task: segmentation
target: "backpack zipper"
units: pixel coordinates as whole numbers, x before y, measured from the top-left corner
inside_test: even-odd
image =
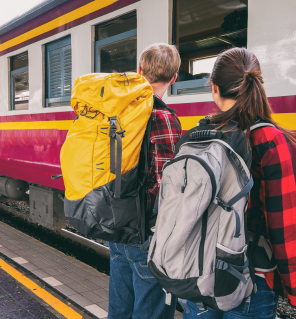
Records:
[[[203,167],[207,172],[210,178],[212,186],[212,195],[211,199],[210,204],[212,203],[215,197],[217,187],[215,177],[213,172],[209,166],[205,161],[194,154],[186,154],[188,155],[183,155],[176,157],[164,165],[163,170],[172,164],[179,161],[183,159],[186,159],[184,168],[187,164],[188,158],[198,161]],[[199,250],[199,276],[203,275],[204,253],[204,249],[207,231],[208,209],[209,208],[207,208],[203,215],[202,220],[201,238]],[[186,183],[187,185],[187,181],[186,179]]]

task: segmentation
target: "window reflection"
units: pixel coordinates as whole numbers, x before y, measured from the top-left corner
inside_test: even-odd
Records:
[[[12,76],[13,82],[13,88],[14,104],[14,108],[15,110],[19,110],[28,109],[29,93],[29,87],[28,72],[22,72],[24,73],[17,74]]]
[[[137,41],[136,37],[134,37],[99,47],[100,65],[100,72],[111,73],[136,72],[137,58]]]

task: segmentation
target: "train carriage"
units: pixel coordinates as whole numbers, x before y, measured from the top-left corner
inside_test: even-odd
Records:
[[[177,82],[170,87],[164,98],[165,102],[177,111],[184,132],[195,126],[199,119],[215,110],[208,84],[209,76],[218,54],[225,49],[235,46],[243,46],[255,53],[261,63],[267,94],[274,112],[274,119],[285,127],[296,131],[296,22],[294,15],[296,4],[294,0],[271,1],[266,0],[71,0],[47,0],[23,15],[0,27],[0,193],[18,199],[30,185],[30,215],[31,219],[48,227],[56,229],[63,226],[61,197],[64,187],[62,179],[52,180],[50,176],[61,173],[59,155],[61,147],[75,115],[70,105],[71,90],[75,79],[80,75],[95,72],[136,72],[138,59],[142,50],[150,44],[158,42],[173,43],[179,48],[182,62]],[[293,148],[292,153],[296,164],[296,152]],[[57,223],[56,215],[61,217]]]

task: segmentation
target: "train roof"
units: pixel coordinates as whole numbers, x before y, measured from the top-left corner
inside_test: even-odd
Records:
[[[37,17],[58,6],[67,2],[69,2],[72,0],[44,0],[39,4],[29,10],[23,14],[17,17],[1,26],[0,27],[0,36],[18,27]]]

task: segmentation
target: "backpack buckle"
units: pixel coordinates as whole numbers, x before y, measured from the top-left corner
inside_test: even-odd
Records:
[[[115,138],[116,133],[117,129],[117,117],[115,116],[116,117],[111,117],[110,120],[110,126],[109,137],[111,138]]]
[[[228,268],[228,264],[224,261],[217,259],[216,262],[215,268],[221,270],[226,270]]]
[[[215,200],[216,200],[216,204],[220,206],[223,209],[228,212],[232,211],[233,209],[232,207],[227,204],[222,200],[220,198],[216,197]]]

